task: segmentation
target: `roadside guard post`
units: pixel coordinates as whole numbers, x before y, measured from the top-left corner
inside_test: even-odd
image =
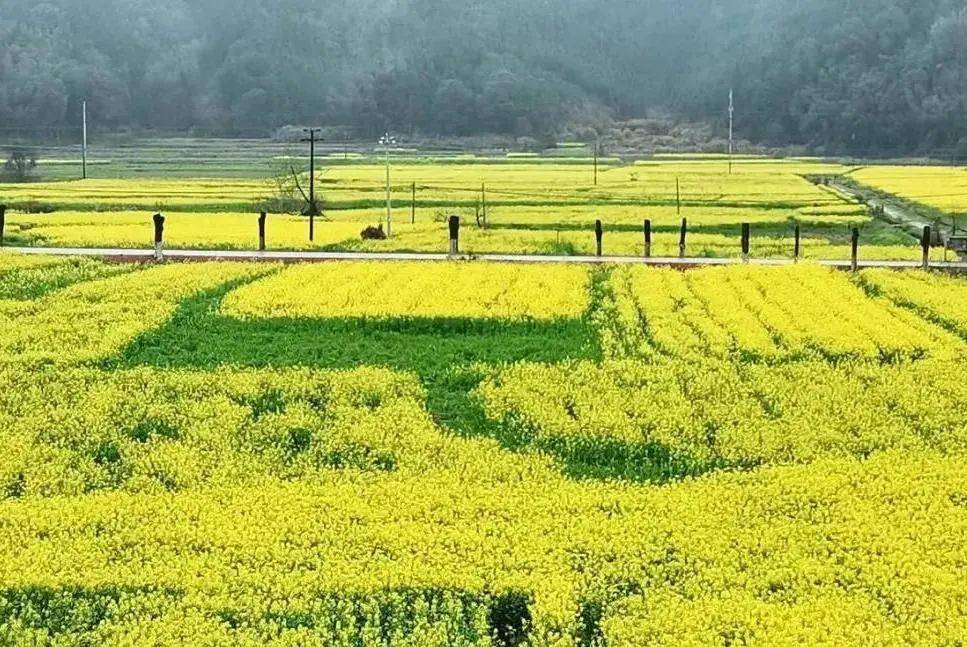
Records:
[[[159,261],[163,261],[163,243],[165,218],[160,214],[156,214],[153,216],[154,226],[154,252],[155,260]]]
[[[851,269],[853,272],[857,272],[859,268],[859,264],[858,260],[859,256],[859,247],[860,233],[858,228],[854,228],[852,231],[851,248]]]
[[[266,249],[266,225],[267,213],[263,211],[260,214],[258,222],[259,230],[259,251],[263,253]]]
[[[595,224],[596,252],[596,257],[603,257],[603,224],[601,220],[597,220]]]
[[[449,252],[451,256],[455,256],[459,254],[459,240],[460,220],[459,216],[454,215],[449,217]]]
[[[924,226],[921,240],[922,250],[922,269],[929,269],[930,263],[930,252],[932,240],[931,235],[931,226]]]

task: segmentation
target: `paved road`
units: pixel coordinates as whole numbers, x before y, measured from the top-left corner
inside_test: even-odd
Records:
[[[164,260],[185,262],[228,261],[267,261],[293,263],[299,262],[380,261],[424,261],[433,262],[456,261],[532,263],[537,264],[633,264],[685,268],[734,265],[743,264],[744,260],[736,258],[667,258],[568,256],[520,255],[503,255],[499,254],[450,256],[445,254],[306,252],[265,251],[172,250],[164,252]],[[102,248],[3,247],[3,249],[25,254],[94,257],[115,262],[150,262],[154,260],[153,250]],[[857,264],[861,268],[913,269],[921,267],[920,262],[862,260]],[[757,266],[787,266],[795,263],[792,259],[753,259],[744,262]],[[933,269],[967,273],[967,262],[931,263]],[[837,268],[848,269],[852,266],[849,260],[834,261],[817,261],[820,265]]]

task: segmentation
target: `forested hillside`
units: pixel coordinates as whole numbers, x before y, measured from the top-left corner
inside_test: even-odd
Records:
[[[657,113],[706,122],[724,130],[728,87],[736,90],[738,135],[766,145],[804,144],[827,153],[967,153],[967,12],[961,0],[742,0],[719,3],[697,0],[357,0],[348,3],[325,0],[5,0],[0,5],[0,126],[8,130],[62,127],[76,122],[81,100],[87,98],[99,129],[130,127],[226,134],[265,134],[284,124],[347,125],[366,137],[388,128],[398,132],[455,135],[494,133],[551,137],[568,123],[639,117]]]

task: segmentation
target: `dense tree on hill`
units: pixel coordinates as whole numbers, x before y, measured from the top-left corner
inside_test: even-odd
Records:
[[[80,102],[86,98],[99,126],[201,131],[224,134],[265,133],[287,123],[345,124],[368,136],[389,128],[401,132],[465,135],[493,132],[543,138],[578,118],[637,117],[658,111],[709,122],[724,129],[724,98],[733,86],[738,100],[737,127],[740,136],[768,144],[802,144],[833,153],[950,152],[967,149],[967,10],[961,0],[740,0],[724,3],[693,0],[360,0],[349,3],[321,0],[5,0],[0,6],[0,124],[7,129],[61,127],[75,122]]]

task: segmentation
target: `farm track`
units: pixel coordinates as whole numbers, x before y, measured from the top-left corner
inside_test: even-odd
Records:
[[[642,265],[685,269],[746,264],[754,266],[787,266],[797,264],[792,259],[688,258],[648,258],[624,256],[569,256],[492,254],[451,256],[447,254],[415,253],[313,252],[214,250],[173,250],[164,252],[163,260],[177,262],[253,261],[298,263],[353,261],[384,261],[388,262],[417,261],[439,262],[454,261],[503,262],[541,264]],[[154,250],[142,249],[42,247],[3,247],[9,251],[29,255],[72,256],[98,258],[106,261],[122,263],[141,263],[155,261]],[[861,260],[857,263],[860,269],[880,268],[889,269],[919,269],[923,264],[913,261]],[[954,273],[967,273],[967,262],[931,262],[930,269]],[[807,262],[838,269],[851,269],[851,260],[820,260]]]
[[[883,213],[882,218],[891,224],[898,226],[918,240],[926,226],[934,227],[934,244],[939,244],[953,233],[946,224],[918,213],[899,196],[881,197],[882,192],[863,185],[857,186],[835,180],[829,184],[832,189],[845,195],[862,201],[872,207],[881,207]]]

